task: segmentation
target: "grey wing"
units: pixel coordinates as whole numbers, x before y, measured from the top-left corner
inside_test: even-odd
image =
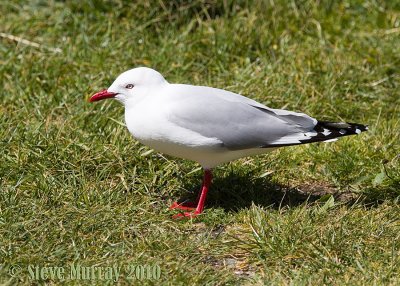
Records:
[[[282,145],[299,144],[299,138],[303,139],[304,133],[310,131],[315,125],[316,120],[303,114],[279,110],[271,109],[247,98],[221,90],[203,87],[187,86],[183,88],[185,95],[177,96],[170,108],[169,120],[173,123],[179,126],[198,133],[205,137],[216,138],[223,142],[224,146],[231,150],[235,150],[266,147],[276,145]]]

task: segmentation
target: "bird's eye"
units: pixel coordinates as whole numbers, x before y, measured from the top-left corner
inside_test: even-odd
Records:
[[[125,88],[130,89],[131,89],[135,86],[132,84],[127,84],[125,87]]]

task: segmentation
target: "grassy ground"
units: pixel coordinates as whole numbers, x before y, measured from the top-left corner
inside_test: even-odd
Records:
[[[1,84],[0,113],[0,282],[7,285],[39,283],[60,284],[58,279],[32,281],[27,265],[68,267],[72,262],[87,266],[160,265],[161,280],[134,280],[135,283],[171,285],[232,285],[237,284],[312,285],[398,285],[400,281],[400,163],[400,7],[397,1],[253,1],[240,1],[235,4],[229,1],[193,1],[175,6],[164,0],[143,4],[91,1],[85,2],[1,1],[0,78]],[[123,109],[118,103],[110,101],[94,105],[85,101],[90,94],[108,86],[120,72],[136,66],[148,66],[159,70],[169,81],[215,86],[240,93],[273,107],[304,112],[321,119],[344,120],[369,124],[370,132],[333,143],[284,148],[263,156],[242,159],[216,169],[215,181],[205,214],[195,221],[172,221],[167,206],[178,198],[195,196],[202,173],[196,164],[158,154],[134,141],[123,124]],[[121,285],[130,283],[125,272],[118,281]],[[65,284],[85,284],[91,281],[71,280]],[[17,42],[11,35],[37,43]],[[105,281],[93,280],[100,285]]]

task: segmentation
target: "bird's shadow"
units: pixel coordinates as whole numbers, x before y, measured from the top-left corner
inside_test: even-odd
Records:
[[[206,208],[222,208],[226,211],[238,211],[241,209],[250,207],[253,204],[266,207],[270,207],[278,209],[287,206],[291,207],[300,205],[306,202],[314,202],[327,195],[335,195],[336,190],[333,187],[320,185],[316,186],[304,185],[306,186],[288,186],[274,182],[267,177],[254,177],[254,174],[248,173],[242,174],[231,173],[222,177],[214,177],[213,182],[207,197]],[[177,202],[181,202],[189,200],[196,201],[197,196],[200,186],[194,187],[191,185],[184,188],[191,191],[182,196]]]

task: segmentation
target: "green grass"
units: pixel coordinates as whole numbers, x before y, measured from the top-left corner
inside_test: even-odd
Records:
[[[140,4],[121,1],[54,2],[38,1],[1,1],[1,32],[38,43],[40,47],[18,43],[5,34],[0,39],[0,282],[7,285],[60,284],[58,280],[31,281],[27,269],[28,265],[49,266],[67,266],[73,263],[102,266],[140,264],[161,266],[161,280],[134,281],[152,285],[266,285],[398,285],[400,281],[400,116],[400,7],[397,1],[179,1],[179,5],[164,1]],[[174,221],[166,207],[178,198],[192,196],[199,186],[201,173],[196,164],[157,153],[133,140],[123,124],[123,109],[118,103],[109,101],[93,105],[86,101],[90,95],[109,85],[120,72],[142,65],[156,68],[171,82],[187,83],[220,87],[248,96],[272,107],[305,112],[319,119],[343,120],[368,124],[371,131],[332,143],[283,148],[266,155],[239,160],[215,169],[215,183],[209,197],[205,214],[194,221]],[[16,264],[22,269],[12,277],[9,272]],[[64,284],[88,284],[92,282],[75,280]],[[119,284],[130,284],[124,275],[119,280]],[[103,281],[91,281],[101,286]]]

